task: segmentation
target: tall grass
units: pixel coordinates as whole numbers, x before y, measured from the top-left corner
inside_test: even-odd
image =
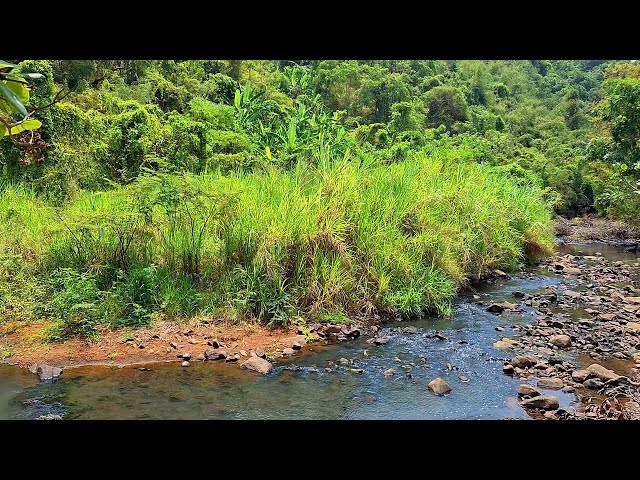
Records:
[[[62,267],[80,271],[86,287],[89,274],[98,287],[122,303],[102,317],[117,325],[108,315],[148,322],[150,311],[176,317],[205,313],[230,312],[237,317],[255,317],[266,322],[285,322],[296,313],[321,318],[326,314],[385,313],[407,317],[450,313],[451,302],[460,286],[496,268],[513,271],[530,259],[551,252],[553,236],[550,209],[544,201],[544,192],[534,185],[519,185],[490,167],[457,160],[450,155],[416,155],[403,162],[386,166],[363,159],[338,162],[319,168],[300,163],[291,173],[273,169],[262,173],[222,175],[216,172],[200,176],[142,176],[134,184],[106,192],[84,194],[58,213],[23,189],[8,187],[0,194],[1,242],[36,257],[34,276],[44,278]],[[11,219],[17,213],[28,221],[18,227]]]

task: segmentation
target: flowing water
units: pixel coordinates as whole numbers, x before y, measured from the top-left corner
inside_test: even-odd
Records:
[[[462,297],[456,305],[451,320],[434,319],[386,324],[379,334],[390,338],[388,344],[377,346],[365,343],[364,339],[327,346],[309,346],[302,355],[279,361],[272,373],[265,377],[242,370],[238,366],[216,362],[192,362],[190,368],[182,368],[179,363],[162,363],[145,365],[149,370],[140,371],[139,366],[114,367],[96,366],[67,369],[59,381],[53,384],[41,384],[27,370],[0,364],[0,419],[32,419],[47,414],[60,415],[67,419],[479,419],[530,418],[517,402],[516,393],[520,381],[502,373],[503,360],[513,355],[493,349],[492,344],[502,336],[517,336],[517,324],[536,321],[532,311],[510,316],[494,316],[467,297]],[[485,301],[513,300],[511,293],[515,290],[531,293],[560,282],[560,278],[540,270],[523,274],[500,284],[484,286],[478,293]],[[616,260],[635,260],[636,256],[616,247],[601,244],[563,246],[564,252],[590,254],[597,252]],[[442,377],[452,386],[452,392],[444,397],[434,396],[426,387],[436,377]],[[556,391],[548,391],[559,398],[562,406],[577,406],[574,395]],[[382,373],[392,367],[397,374],[387,377]],[[350,364],[342,365],[339,359],[346,359]],[[436,331],[447,339],[435,338]],[[504,327],[504,332],[497,332],[495,327]],[[350,369],[363,369],[361,374]]]

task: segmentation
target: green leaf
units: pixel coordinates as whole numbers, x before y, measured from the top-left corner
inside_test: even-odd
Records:
[[[28,113],[25,107],[20,100],[19,96],[7,86],[8,85],[0,80],[0,96],[4,98],[15,110],[26,116]]]
[[[0,124],[0,139],[8,134],[7,129],[4,125],[5,124]]]
[[[0,68],[5,68],[9,67],[13,68],[18,67],[18,65],[2,60],[0,60]]]
[[[28,104],[29,100],[29,92],[24,83],[18,82],[10,81],[6,83],[7,87],[16,94],[20,100],[20,102],[24,105]]]
[[[236,109],[240,109],[240,90],[236,89],[234,99],[234,105]]]
[[[35,119],[31,119],[23,122],[12,128],[11,129],[11,135],[15,135],[28,130],[36,130],[42,125],[40,121]]]
[[[265,149],[266,156],[270,161],[272,160],[272,156],[271,151],[269,146],[266,146]]]
[[[43,75],[39,73],[13,73],[9,74],[2,74],[4,75],[8,78],[26,78],[35,79],[44,78],[44,75]]]

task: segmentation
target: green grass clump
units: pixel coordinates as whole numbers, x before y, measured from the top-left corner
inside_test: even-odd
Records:
[[[83,193],[58,213],[25,190],[8,186],[0,195],[0,242],[16,254],[32,256],[32,276],[41,280],[48,293],[48,313],[62,325],[55,335],[90,334],[100,323],[114,326],[146,324],[157,314],[175,318],[224,312],[235,318],[256,318],[264,322],[285,323],[296,313],[319,319],[374,312],[413,317],[429,314],[449,314],[457,289],[495,268],[512,271],[535,257],[550,253],[553,243],[551,210],[544,200],[545,192],[533,184],[519,184],[493,168],[443,155],[414,155],[402,162],[386,165],[366,159],[336,162],[322,168],[300,163],[291,173],[275,169],[259,173],[190,175],[145,174],[130,185],[99,193]]]

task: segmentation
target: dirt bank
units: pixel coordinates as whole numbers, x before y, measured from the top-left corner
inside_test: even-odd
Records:
[[[555,228],[556,234],[561,241],[568,242],[579,242],[586,243],[595,242],[636,244],[640,238],[640,227],[633,227],[623,222],[611,220],[593,215],[587,215],[569,220],[558,215],[555,219]]]

